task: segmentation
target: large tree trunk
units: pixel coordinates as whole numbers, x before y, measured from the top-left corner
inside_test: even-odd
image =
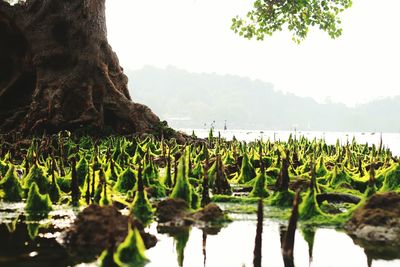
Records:
[[[105,129],[110,126],[115,132],[123,134],[127,133],[150,132],[159,130],[162,124],[157,116],[146,106],[132,102],[127,87],[127,78],[124,74],[117,57],[108,43],[107,38],[105,10],[105,0],[31,0],[12,6],[4,1],[0,0],[0,132],[16,130],[26,133],[53,132],[65,129],[70,130],[81,128]]]

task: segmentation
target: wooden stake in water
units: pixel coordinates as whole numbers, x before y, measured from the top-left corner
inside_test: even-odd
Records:
[[[51,159],[52,160],[51,163],[51,176],[52,184],[55,185],[56,181],[55,175],[56,169],[56,160],[55,162],[54,154],[52,154]]]
[[[309,188],[312,194],[318,193],[319,190],[318,189],[316,177],[315,170],[315,165],[313,157],[311,157],[310,160],[310,173],[311,179],[310,181]]]
[[[143,180],[142,173],[142,166],[143,165],[139,164],[138,173],[138,182],[137,180],[138,186],[138,192],[143,192],[144,190]]]
[[[286,191],[289,189],[289,181],[290,181],[289,177],[289,173],[288,169],[290,165],[289,157],[289,153],[287,150],[286,155],[287,156],[282,159],[282,166],[280,171],[279,176],[275,184],[275,186],[276,190],[281,192]]]
[[[291,216],[289,220],[289,223],[287,232],[283,242],[282,251],[283,258],[289,259],[293,260],[293,254],[295,238],[295,234],[297,226],[298,216],[298,212],[299,196],[300,192],[299,189],[296,193],[293,203],[293,206]]]
[[[375,163],[373,162],[372,161],[370,165],[369,178],[369,183],[368,183],[370,187],[374,187],[375,183]]]
[[[262,257],[262,242],[263,222],[263,201],[261,197],[258,201],[257,218],[257,224],[255,241],[254,254],[253,263],[254,267],[261,267]]]
[[[207,151],[206,153],[206,157],[205,161],[206,161],[203,168],[204,170],[204,174],[202,186],[203,187],[202,194],[201,203],[201,207],[203,207],[210,203],[211,201],[209,194],[209,186],[208,173],[209,159]]]
[[[76,164],[76,160],[74,156],[72,159],[72,164],[71,169],[72,167],[71,180],[71,190],[72,204],[73,206],[77,206],[79,201],[79,187],[77,177]]]
[[[202,247],[203,259],[203,263],[204,267],[206,266],[206,250],[207,234],[206,232],[203,228],[202,235]]]
[[[260,171],[263,175],[265,172],[263,157],[263,149],[261,141],[259,141],[259,149],[260,165]]]
[[[172,188],[175,187],[176,182],[177,178],[178,166],[178,161],[179,157],[178,159],[177,155],[175,155],[174,160],[174,177],[172,182],[173,182],[172,184]]]
[[[92,185],[91,192],[91,198],[94,198],[95,192],[95,174],[97,170],[97,157],[95,152],[94,154],[92,170],[92,180],[91,187]]]

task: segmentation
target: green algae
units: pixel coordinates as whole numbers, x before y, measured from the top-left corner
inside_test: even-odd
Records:
[[[101,254],[98,259],[98,265],[101,267],[119,267],[121,266],[117,264],[114,259],[114,251],[109,249],[105,249]]]
[[[107,185],[106,181],[103,185],[103,190],[102,194],[103,193],[99,202],[100,206],[106,206],[111,204],[111,202],[107,193]]]
[[[257,202],[259,198],[257,197],[243,197],[235,196],[221,195],[215,194],[217,195],[213,195],[211,199],[212,202],[218,202],[225,203],[223,202],[234,203],[241,203],[245,204],[248,203],[250,204],[257,203]]]
[[[59,201],[61,197],[61,190],[57,182],[54,179],[54,182],[52,182],[49,189],[49,193],[48,193],[52,202],[53,203],[57,204]]]
[[[213,185],[216,178],[217,168],[217,161],[216,159],[208,170],[208,177],[209,185],[207,185],[211,188]]]
[[[128,167],[119,175],[118,180],[114,186],[114,190],[121,193],[126,193],[134,188],[136,183],[136,173],[129,167]]]
[[[207,156],[212,164],[207,172],[211,178],[209,183],[213,201],[239,204],[245,206],[256,202],[258,197],[265,197],[265,203],[269,205],[267,215],[275,218],[288,217],[286,208],[291,207],[293,198],[293,192],[284,188],[274,187],[287,158],[290,163],[287,169],[287,174],[291,179],[289,188],[305,188],[308,181],[312,165],[308,159],[315,158],[316,187],[323,193],[348,193],[365,199],[379,191],[399,191],[398,159],[385,149],[370,149],[365,145],[350,144],[343,146],[328,145],[323,141],[292,138],[291,142],[252,142],[248,144],[214,138],[208,147],[208,141],[187,140],[186,146],[179,144],[174,140],[164,140],[165,144],[149,137],[134,137],[130,139],[123,137],[114,137],[94,142],[90,138],[84,141],[84,145],[79,145],[79,140],[66,137],[64,152],[56,151],[57,165],[54,177],[50,182],[50,160],[43,154],[36,158],[37,148],[32,148],[31,155],[22,155],[20,159],[16,160],[4,156],[0,163],[0,172],[2,162],[8,168],[9,162],[18,162],[19,166],[28,170],[22,180],[23,189],[28,190],[26,182],[32,169],[38,168],[48,186],[42,193],[48,193],[52,202],[57,203],[57,198],[61,197],[61,203],[66,203],[72,188],[71,169],[67,162],[72,156],[80,159],[76,167],[77,173],[82,159],[89,163],[89,171],[86,176],[86,184],[78,192],[88,192],[89,200],[106,204],[117,199],[121,206],[134,206],[132,200],[147,198],[148,210],[156,199],[170,194],[187,200],[188,208],[197,209],[200,198],[198,194],[203,192],[205,173],[203,169]],[[324,203],[318,205],[315,199],[316,190],[313,197],[304,192],[303,196],[301,225],[341,225],[352,211],[355,205]],[[146,190],[142,195],[137,192],[138,187],[136,167],[144,163],[146,180]],[[222,196],[223,192],[215,190],[220,179],[229,185],[235,196]],[[368,173],[371,160],[376,164],[375,182],[371,185]],[[167,159],[179,158],[179,168],[175,171],[165,165]],[[251,165],[254,176],[247,176],[245,169]],[[106,170],[104,183],[99,173],[102,169]],[[5,200],[7,190],[0,187],[1,194]],[[264,177],[261,175],[262,163],[266,169]],[[18,168],[18,175],[14,173],[16,181],[22,173]],[[0,179],[0,184],[5,183],[7,177]],[[121,180],[124,172],[131,173]],[[95,182],[90,184],[93,173]],[[270,216],[270,208],[275,212]],[[90,190],[92,185],[97,190]],[[247,197],[248,190],[253,189]],[[330,215],[337,212],[342,212],[336,215]],[[117,149],[118,153],[111,153]],[[180,164],[184,160],[184,167]]]
[[[308,220],[316,216],[325,215],[320,209],[316,199],[315,191],[313,190],[308,190],[302,200],[299,206],[299,219],[302,220]]]
[[[78,185],[82,187],[84,183],[86,179],[87,178],[85,177],[89,175],[89,165],[87,159],[84,157],[86,156],[82,156],[78,163],[77,162],[76,169]]]
[[[322,156],[320,156],[320,157],[317,161],[316,167],[315,174],[317,178],[319,177],[323,177],[328,174],[328,171],[325,165],[324,161],[324,157]]]
[[[4,192],[2,197],[0,198],[6,201],[13,202],[17,202],[22,200],[22,197],[23,193],[21,184],[15,172],[15,168],[14,165],[10,165],[6,174],[4,178],[0,180],[0,189]]]
[[[242,163],[241,166],[240,173],[237,178],[234,179],[234,182],[239,183],[244,183],[248,182],[254,178],[256,176],[255,171],[253,167],[250,162],[249,158],[246,152],[243,155]]]
[[[271,206],[284,207],[291,207],[294,199],[294,192],[290,190],[286,190],[288,191],[279,191],[272,193],[268,199],[269,203]]]
[[[300,226],[300,231],[302,234],[304,239],[307,243],[308,245],[308,249],[310,262],[312,261],[313,255],[314,242],[315,238],[316,231],[315,227],[310,227],[302,226],[301,228]]]
[[[30,188],[33,183],[35,183],[38,187],[41,194],[43,194],[48,193],[50,185],[50,183],[46,176],[45,172],[42,167],[35,163],[30,169],[28,174],[27,175],[24,179],[24,184],[26,188]]]
[[[110,160],[107,164],[106,170],[105,174],[108,181],[112,181],[116,182],[118,179],[119,174],[121,171],[121,167],[111,159]]]
[[[154,211],[149,200],[148,201],[147,193],[144,189],[143,187],[143,183],[141,167],[139,167],[138,178],[138,189],[135,195],[135,197],[130,208],[131,214],[133,214],[135,218],[139,219],[144,225],[145,225],[149,224],[152,220],[154,212]]]
[[[192,199],[190,204],[191,208],[191,209],[195,210],[199,208],[201,199],[200,200],[200,196],[199,194],[193,186],[192,188]]]
[[[386,173],[385,177],[384,178],[383,184],[381,188],[378,190],[381,192],[395,191],[400,192],[400,163],[397,163],[391,167]]]
[[[52,210],[52,206],[51,201],[49,195],[45,194],[41,194],[37,185],[35,182],[32,182],[31,186],[30,186],[25,209],[29,214],[36,215],[46,215]]]
[[[49,195],[52,202],[53,203],[57,204],[59,201],[61,197],[61,191],[59,186],[57,182],[56,163],[54,156],[51,161],[51,184],[49,190]]]
[[[226,165],[232,165],[236,163],[236,161],[234,157],[232,152],[228,150],[225,154],[223,158],[223,164]]]
[[[183,266],[184,260],[184,254],[185,248],[189,239],[190,232],[190,228],[186,227],[180,229],[179,228],[177,232],[173,234],[173,237],[176,243],[176,248],[178,265],[181,267]]]
[[[1,160],[0,158],[0,174],[1,176],[5,176],[9,168],[9,164],[4,160]]]
[[[269,196],[269,192],[265,189],[266,185],[267,178],[264,172],[261,172],[256,176],[254,185],[252,190],[249,194],[250,197],[258,197],[265,198]]]
[[[230,195],[232,194],[232,190],[227,178],[225,171],[225,167],[224,166],[220,155],[217,155],[216,162],[215,174],[213,183],[210,186],[210,188],[214,194],[221,194]]]
[[[336,164],[335,166],[332,175],[330,179],[330,185],[333,189],[334,188],[340,187],[341,184],[347,184],[351,186],[352,182],[352,179],[349,173],[344,170],[346,169],[337,166]]]
[[[184,155],[180,158],[179,162],[178,171],[175,185],[171,193],[170,197],[173,198],[178,198],[182,199],[187,202],[190,206],[192,202],[192,187],[189,181],[185,168],[186,166],[185,155]]]
[[[255,203],[248,203],[244,204],[238,203],[234,203],[236,204],[230,204],[229,206],[225,207],[224,206],[224,211],[228,213],[237,214],[255,214],[257,211],[257,205],[256,207]]]
[[[34,240],[38,236],[40,228],[40,224],[36,222],[30,222],[26,224],[28,235],[31,240]],[[38,218],[29,218],[34,220]]]
[[[148,187],[148,190],[152,197],[157,198],[162,198],[167,196],[167,189],[165,185],[159,180],[155,180],[155,182]]]
[[[195,160],[194,167],[192,170],[192,177],[196,178],[198,179],[202,177],[203,173],[203,169],[201,161],[197,161],[197,163]]]
[[[145,255],[146,249],[142,238],[138,230],[136,229],[129,229],[128,235],[122,243],[118,246],[116,251],[114,255],[114,259],[117,264],[121,266],[132,267],[138,267],[143,266],[149,261]]]
[[[67,193],[71,191],[71,178],[69,177],[58,177],[56,180],[56,182],[62,192]]]
[[[146,160],[145,161],[145,162],[143,170],[143,178],[144,184],[145,186],[149,186],[150,184],[154,184],[157,180],[158,182],[158,172],[154,165],[152,160],[150,159]]]
[[[162,183],[168,188],[172,188],[173,184],[173,182],[171,172],[171,162],[170,151],[169,149],[168,154],[166,161],[167,161],[166,166],[165,174],[163,178],[162,179]]]
[[[148,199],[146,191],[140,191],[136,192],[135,197],[132,203],[131,208],[131,213],[144,224],[146,225],[152,221],[154,211]]]
[[[100,204],[100,200],[105,197],[105,201],[108,201],[108,198],[106,194],[104,197],[104,193],[106,186],[105,174],[103,170],[101,169],[98,173],[98,181],[96,189],[93,196],[93,202],[97,204]]]

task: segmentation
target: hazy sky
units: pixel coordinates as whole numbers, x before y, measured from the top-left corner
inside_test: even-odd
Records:
[[[231,18],[246,12],[252,4],[251,0],[107,0],[107,17],[109,41],[118,55],[122,66],[135,70],[147,65],[162,67],[170,65],[193,72],[201,72],[240,75],[273,83],[276,89],[302,96],[310,96],[323,102],[329,97],[335,102],[341,102],[352,105],[385,96],[400,95],[400,18],[398,14],[400,7],[400,0],[353,0],[353,7],[342,15],[344,33],[338,40],[331,40],[326,33],[313,30],[306,41],[298,45],[291,41],[291,35],[286,32],[280,33],[266,39],[262,42],[250,41],[235,34],[230,30]]]

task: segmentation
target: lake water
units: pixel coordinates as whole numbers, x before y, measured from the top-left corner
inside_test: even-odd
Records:
[[[206,242],[205,252],[206,257],[204,257],[203,245],[203,231],[196,228],[191,228],[189,239],[186,246],[183,266],[193,267],[202,266],[216,267],[229,266],[234,267],[253,266],[253,256],[254,242],[256,230],[256,216],[246,216],[246,218],[236,220],[226,227],[221,229],[217,235],[207,235]],[[372,266],[377,267],[391,267],[400,266],[400,260],[389,261],[378,259],[372,259],[372,255],[367,255],[364,249],[354,244],[353,240],[345,233],[327,228],[320,228],[315,231],[314,245],[312,251],[312,259],[309,255],[309,246],[302,235],[301,230],[297,230],[296,235],[294,254],[294,263],[296,267],[305,267],[309,266],[318,267],[351,267],[368,267],[368,257],[372,262]],[[284,222],[267,219],[263,223],[262,266],[268,266],[281,267],[285,266],[281,255],[280,232],[280,227]],[[177,262],[178,256],[175,249],[176,242],[173,237],[157,234],[159,242],[155,247],[146,252],[151,261],[147,266],[151,267],[168,266],[179,266]]]
[[[148,230],[157,237],[158,241],[156,246],[145,252],[150,261],[147,267],[158,267],[162,266],[171,267],[180,266],[195,267],[199,266],[218,267],[232,267],[253,266],[253,253],[256,228],[256,214],[229,214],[235,220],[221,229],[214,229],[214,231],[206,231],[195,227],[185,228],[179,233],[168,233],[164,230],[157,228],[157,223],[153,223]],[[69,266],[68,256],[57,241],[61,231],[71,223],[77,211],[73,211],[68,207],[57,206],[56,211],[52,212],[51,218],[43,222],[37,238],[33,240],[28,236],[29,232],[23,218],[24,204],[8,204],[0,201],[0,266]],[[330,228],[321,227],[314,229],[314,242],[312,250],[304,237],[304,230],[300,224],[296,233],[294,256],[294,266],[299,267],[311,266],[316,267],[391,267],[400,266],[400,252],[388,256],[384,253],[379,255],[356,244],[350,236],[343,232]],[[287,222],[269,218],[270,207],[266,207],[264,211],[265,217],[263,227],[262,260],[262,266],[269,266],[278,267],[285,266],[281,254],[280,236]],[[380,141],[380,133],[368,133],[296,132],[297,136],[303,135],[309,138],[324,138],[328,144],[335,144],[337,139],[343,144],[355,137],[358,142],[378,145]],[[265,131],[221,130],[221,136],[230,140],[234,135],[238,140],[252,141],[259,138],[275,140],[287,140],[291,132],[287,131]],[[400,134],[382,133],[383,144],[391,149],[395,155],[400,155]],[[208,130],[195,129],[197,137],[208,137]],[[187,241],[183,251],[177,251],[177,244],[183,240],[187,237]],[[236,204],[220,204],[223,209],[234,210]],[[76,266],[97,266],[97,262],[79,264]],[[193,133],[191,129],[184,129],[189,134]],[[216,129],[214,136],[219,135]]]
[[[151,224],[148,231],[157,236],[158,242],[156,246],[147,250],[146,255],[150,260],[146,267],[158,267],[162,266],[173,267],[178,266],[197,267],[222,267],[226,266],[233,267],[252,266],[254,243],[257,222],[255,214],[240,214],[234,213],[229,215],[235,220],[220,229],[204,230],[194,227],[185,228],[179,232],[174,231],[171,235],[157,228],[157,223]],[[61,230],[66,228],[72,221],[77,211],[64,206],[57,206],[55,211],[51,212],[51,218],[41,222],[38,237],[31,239],[29,228],[21,218],[23,211],[23,204],[9,204],[0,202],[0,234],[2,238],[0,246],[0,266],[39,266],[43,267],[70,266],[68,255],[57,242]],[[370,253],[355,243],[346,233],[329,228],[316,228],[308,232],[309,236],[314,232],[314,242],[312,250],[304,237],[304,230],[300,223],[296,232],[294,254],[294,266],[299,267],[365,267],[369,266],[378,267],[391,267],[400,266],[400,254],[392,260],[385,260]],[[272,208],[266,207],[264,211],[265,218],[263,223],[262,266],[286,267],[281,256],[280,243],[282,231],[287,222],[268,218]],[[178,235],[188,237],[187,242],[183,249],[178,254],[177,245],[179,240]],[[234,210],[236,204],[221,204],[222,209]],[[82,263],[75,266],[86,267],[97,266],[97,261],[89,263]],[[9,232],[13,221],[15,225],[13,232]]]

